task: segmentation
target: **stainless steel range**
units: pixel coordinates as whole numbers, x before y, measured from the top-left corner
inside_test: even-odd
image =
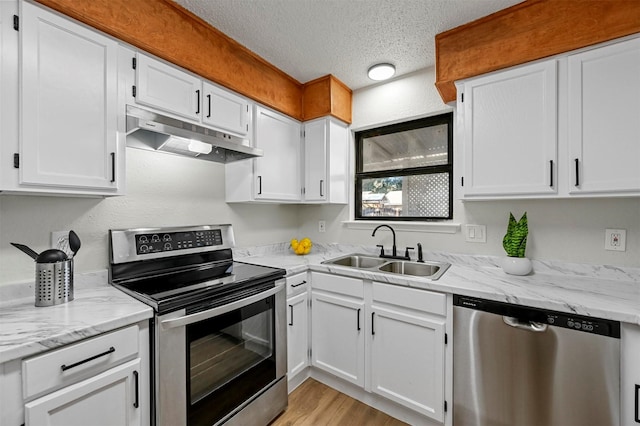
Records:
[[[191,227],[110,230],[110,283],[154,308],[155,314],[152,326],[153,418],[156,425],[170,426],[185,425],[266,425],[287,407],[286,358],[286,323],[284,270],[234,261],[232,254],[234,237],[231,225],[207,225]]]

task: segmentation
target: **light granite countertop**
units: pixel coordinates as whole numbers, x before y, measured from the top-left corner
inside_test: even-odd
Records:
[[[331,244],[315,244],[310,255],[298,256],[290,251],[287,242],[263,247],[234,249],[234,260],[287,269],[287,275],[308,271],[325,272],[428,290],[479,297],[492,300],[616,320],[640,325],[640,268],[622,268],[618,267],[533,261],[533,272],[526,276],[506,275],[498,265],[500,257],[461,255],[425,252],[425,260],[449,262],[451,266],[440,279],[434,280],[321,264],[326,260],[352,253],[377,254],[374,247],[354,246]],[[48,307],[35,307],[33,284],[13,285],[0,287],[0,363],[26,357],[138,322],[153,317],[153,309],[108,284],[107,270],[75,276],[74,301],[65,304]]]
[[[307,270],[332,273],[358,278],[423,289],[483,298],[491,300],[615,320],[640,325],[640,268],[624,268],[612,266],[533,261],[533,272],[526,276],[507,275],[498,265],[501,258],[490,256],[457,255],[444,253],[424,252],[425,260],[450,262],[451,266],[438,280],[377,272],[368,270],[322,264],[323,261],[351,253],[378,254],[373,247],[315,244],[310,255],[297,256],[284,244],[267,247],[233,251],[236,260],[284,268],[291,275]]]
[[[0,288],[0,364],[29,356],[148,319],[153,316],[153,309],[108,284],[107,270],[94,273],[79,274],[74,277],[74,300],[63,304],[44,307],[35,307],[35,296],[34,285],[28,283]]]

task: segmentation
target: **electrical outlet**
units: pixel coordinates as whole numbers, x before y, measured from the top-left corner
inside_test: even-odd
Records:
[[[605,250],[616,251],[626,251],[626,229],[605,229],[605,242],[604,246]]]
[[[486,243],[486,225],[465,225],[465,239],[467,242],[482,243]]]
[[[326,222],[324,220],[320,220],[319,222],[319,226],[318,230],[320,233],[324,233],[326,229]]]
[[[51,248],[58,249],[66,252],[70,252],[68,243],[68,239],[69,231],[51,231]]]

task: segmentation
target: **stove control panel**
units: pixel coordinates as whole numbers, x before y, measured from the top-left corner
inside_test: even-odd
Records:
[[[177,232],[163,232],[139,234],[135,235],[136,252],[138,255],[143,254],[166,252],[179,250],[218,246],[223,245],[222,233],[220,229],[214,229],[212,230],[205,230]]]

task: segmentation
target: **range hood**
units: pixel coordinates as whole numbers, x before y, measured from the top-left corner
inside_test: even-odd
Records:
[[[126,105],[126,124],[127,146],[148,150],[171,153],[220,163],[224,163],[263,156],[263,151],[244,144],[244,139],[201,126],[186,122],[148,110],[133,106]]]

